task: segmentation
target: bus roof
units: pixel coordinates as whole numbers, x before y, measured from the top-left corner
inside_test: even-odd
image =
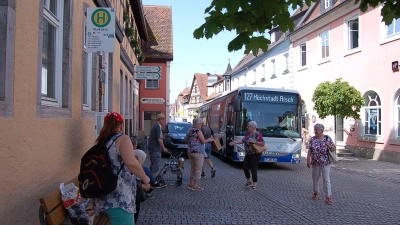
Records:
[[[219,93],[216,97],[209,101],[208,101],[201,106],[203,106],[208,104],[229,94],[232,93],[239,92],[243,90],[263,91],[277,92],[290,93],[298,94],[300,93],[296,90],[286,89],[273,88],[255,87],[251,87],[243,86],[245,87],[240,87],[234,90],[230,91],[225,91],[221,93]]]

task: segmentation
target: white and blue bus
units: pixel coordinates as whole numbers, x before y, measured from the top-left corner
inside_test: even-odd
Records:
[[[299,93],[293,90],[251,87],[242,87],[235,90],[221,93],[220,95],[203,105],[199,109],[200,116],[204,119],[205,123],[210,126],[217,135],[222,146],[222,150],[214,150],[212,151],[219,154],[219,158],[223,161],[227,159],[237,162],[243,161],[245,155],[243,144],[231,146],[227,144],[233,140],[242,140],[247,131],[247,123],[254,120],[257,124],[257,131],[261,132],[268,150],[263,152],[260,162],[280,162],[299,163],[301,158],[301,151],[302,141],[301,134],[302,112],[302,101]]]

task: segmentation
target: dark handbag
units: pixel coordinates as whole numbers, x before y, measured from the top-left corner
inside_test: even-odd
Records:
[[[136,202],[140,203],[145,201],[147,196],[146,192],[142,189],[141,184],[142,184],[141,181],[137,181],[136,183],[137,187],[136,194]]]

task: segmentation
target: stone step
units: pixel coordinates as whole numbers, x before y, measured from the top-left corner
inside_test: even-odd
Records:
[[[339,153],[338,151],[337,156],[338,157],[352,157],[353,155],[353,153]]]
[[[347,149],[343,146],[338,146],[336,152],[337,157],[349,157],[353,156],[353,152],[352,154],[351,151],[348,149]]]

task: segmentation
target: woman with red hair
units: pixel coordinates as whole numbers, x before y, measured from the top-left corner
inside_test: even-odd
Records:
[[[135,201],[136,191],[136,177],[139,177],[144,183],[143,187],[147,191],[150,187],[150,179],[145,173],[139,161],[135,157],[134,150],[130,138],[126,135],[121,135],[124,129],[124,120],[120,114],[116,112],[109,112],[104,119],[104,124],[96,141],[96,144],[106,140],[110,140],[106,145],[110,147],[108,151],[111,161],[114,174],[118,174],[118,171],[120,171],[118,178],[117,186],[115,190],[106,196],[95,199],[95,207],[96,213],[105,211],[108,215],[112,224],[115,225],[125,224],[134,225],[134,214],[136,211]],[[109,138],[116,135],[117,139],[114,141]]]

